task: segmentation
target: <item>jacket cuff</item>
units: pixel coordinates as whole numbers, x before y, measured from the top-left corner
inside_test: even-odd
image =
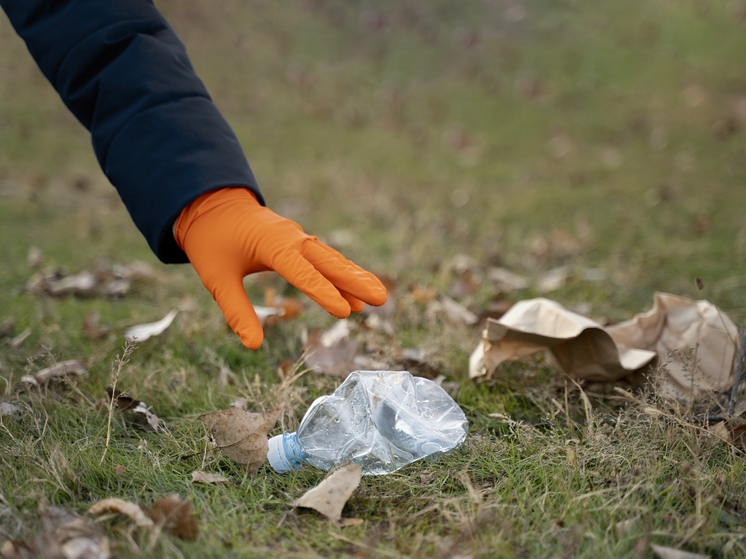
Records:
[[[156,106],[138,114],[127,123],[112,142],[105,161],[104,172],[112,183],[117,186],[120,195],[134,221],[159,259],[165,263],[178,263],[189,262],[187,256],[177,245],[172,232],[172,225],[183,209],[204,193],[226,187],[246,187],[255,194],[260,204],[265,204],[257,183],[235,134],[210,99],[202,96],[182,98]]]

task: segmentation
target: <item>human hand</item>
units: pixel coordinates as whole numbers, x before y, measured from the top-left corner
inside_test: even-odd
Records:
[[[250,273],[274,270],[337,318],[346,318],[352,312],[362,311],[365,302],[378,307],[386,301],[386,290],[378,279],[317,239],[304,233],[299,225],[278,215],[260,204],[249,190],[244,188],[225,188],[202,195],[182,211],[174,229],[175,238],[222,311],[229,325],[239,336],[246,347],[256,350],[264,340],[262,327],[243,286],[243,278]]]

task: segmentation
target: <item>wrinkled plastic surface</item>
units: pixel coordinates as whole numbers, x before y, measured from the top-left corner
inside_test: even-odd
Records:
[[[310,406],[297,431],[297,439],[304,455],[301,459],[323,470],[329,470],[347,462],[358,463],[362,468],[364,474],[373,475],[389,473],[424,457],[453,450],[464,441],[468,432],[468,420],[459,406],[443,389],[430,380],[413,376],[405,371],[355,371],[330,395],[319,398]]]

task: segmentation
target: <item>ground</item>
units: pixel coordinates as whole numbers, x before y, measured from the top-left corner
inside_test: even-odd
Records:
[[[745,556],[744,454],[738,447],[724,444],[696,422],[700,407],[674,409],[650,391],[623,397],[610,386],[584,386],[593,410],[586,414],[581,391],[540,358],[504,366],[489,383],[468,380],[467,357],[479,339],[479,327],[448,322],[427,300],[447,293],[477,314],[493,302],[545,295],[608,322],[623,320],[651,306],[655,290],[710,299],[741,326],[746,318],[746,140],[746,81],[741,54],[746,50],[746,4],[740,1],[671,0],[383,1],[324,0],[189,2],[156,2],[186,44],[195,67],[241,141],[269,205],[391,284],[393,332],[368,331],[353,317],[354,334],[366,356],[394,364],[404,348],[425,352],[429,369],[445,376],[471,423],[470,437],[458,451],[384,477],[365,477],[343,512],[364,521],[339,529],[314,512],[289,506],[325,475],[311,469],[280,476],[265,467],[250,476],[216,452],[208,452],[209,436],[196,417],[245,399],[252,411],[265,411],[285,397],[289,403],[272,435],[294,427],[313,399],[334,389],[340,377],[309,372],[289,383],[284,375],[303,354],[303,335],[335,321],[305,299],[300,316],[268,326],[263,347],[253,352],[242,347],[190,267],[158,264],[95,162],[87,133],[64,108],[3,16],[0,31],[0,318],[8,320],[0,346],[1,399],[21,410],[1,418],[0,535],[20,542],[43,530],[39,509],[45,503],[83,514],[93,502],[110,496],[147,504],[175,492],[192,502],[200,533],[194,543],[163,534],[156,539],[119,517],[101,523],[120,557],[237,557],[654,557],[650,543],[718,557]],[[25,289],[35,269],[30,248],[43,252],[42,267],[100,271],[142,260],[155,271],[118,298],[38,295]],[[169,435],[146,432],[113,413],[108,449],[109,411],[103,401],[128,326],[158,320],[175,308],[184,309],[164,334],[140,343],[121,370],[117,385],[148,404],[173,430]],[[489,268],[504,267],[533,281],[561,265],[568,277],[559,290],[499,292],[489,278]],[[82,361],[86,374],[37,388],[22,385],[21,377],[70,358]],[[301,297],[277,277],[247,279],[251,299],[263,304],[268,286],[283,297]],[[194,470],[225,474],[228,484],[192,485]],[[110,331],[99,334],[83,321],[95,311]]]

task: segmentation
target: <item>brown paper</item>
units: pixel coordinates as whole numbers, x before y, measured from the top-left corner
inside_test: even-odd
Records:
[[[737,328],[728,317],[708,301],[698,301],[656,292],[654,306],[650,311],[636,315],[633,319],[607,328],[585,317],[569,311],[554,301],[540,298],[518,302],[499,320],[489,319],[482,335],[482,340],[470,357],[470,378],[488,376],[504,361],[522,358],[547,349],[559,368],[573,378],[597,381],[613,381],[646,373],[658,362],[662,365],[661,388],[667,395],[682,398],[726,390],[733,383]],[[695,357],[698,366],[695,375],[693,365]]]

